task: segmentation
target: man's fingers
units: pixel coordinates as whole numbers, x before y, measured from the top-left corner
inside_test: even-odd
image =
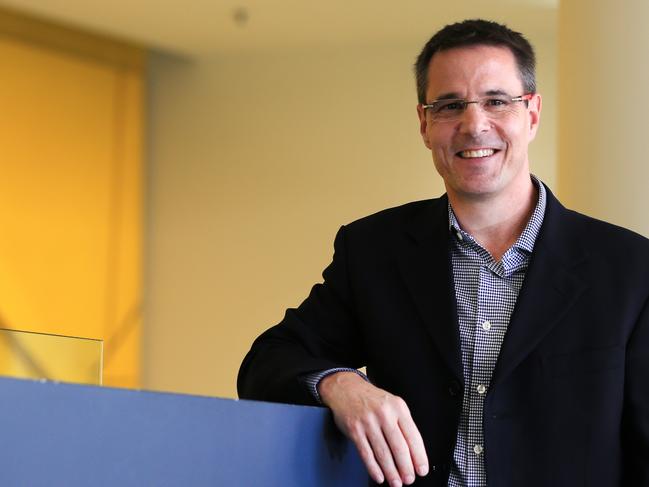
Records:
[[[380,484],[383,483],[384,479],[383,471],[376,461],[374,454],[367,438],[363,432],[362,434],[357,437],[352,437],[352,439],[355,443],[360,456],[365,465],[368,472],[374,481]]]
[[[415,480],[415,476],[411,453],[409,446],[397,422],[396,421],[383,427],[385,438],[389,446],[393,460],[401,480],[407,485],[411,484]]]
[[[368,432],[368,439],[375,458],[381,469],[385,478],[391,487],[402,487],[402,478],[396,466],[391,449],[386,440],[383,433],[380,428],[372,428],[372,430]]]
[[[421,476],[427,475],[429,468],[428,461],[423,440],[419,431],[409,413],[406,417],[402,417],[398,423],[404,438],[408,445],[411,459],[417,474]]]

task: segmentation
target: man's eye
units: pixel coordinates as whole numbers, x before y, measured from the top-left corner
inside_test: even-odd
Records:
[[[485,105],[489,107],[504,107],[508,105],[508,100],[499,98],[490,98],[485,101]]]
[[[457,102],[450,102],[440,105],[439,111],[459,111],[463,110],[464,106],[464,103],[459,101],[455,101]]]

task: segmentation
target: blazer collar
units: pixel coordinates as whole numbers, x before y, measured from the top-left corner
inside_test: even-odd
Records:
[[[449,251],[448,199],[445,195],[440,198],[430,201],[407,222],[405,235],[406,239],[405,247],[398,257],[402,276],[411,294],[425,326],[450,370],[458,381],[463,382],[463,377],[458,323]]]
[[[542,227],[538,235],[528,270],[506,333],[492,379],[492,386],[510,374],[534,349],[538,344],[560,321],[588,286],[579,276],[578,269],[589,257],[576,238],[570,211],[566,210],[546,186],[546,210]],[[449,251],[448,199],[445,195],[428,203],[406,223],[406,247],[398,256],[402,276],[411,294],[425,326],[447,365],[459,382],[464,383],[462,367],[456,300]]]
[[[526,275],[503,342],[492,380],[492,385],[497,384],[510,374],[535,348],[541,341],[561,320],[575,303],[588,286],[580,276],[579,268],[588,261],[589,257],[581,242],[583,241],[577,234],[579,230],[572,217],[573,213],[563,207],[547,187],[547,207],[542,227],[538,236]]]

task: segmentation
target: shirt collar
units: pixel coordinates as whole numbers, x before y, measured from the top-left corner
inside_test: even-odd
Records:
[[[546,191],[542,182],[534,175],[530,174],[533,183],[538,191],[538,200],[533,212],[525,228],[512,247],[519,248],[530,253],[532,252],[537,237],[543,222],[546,205]],[[449,201],[448,205],[449,221],[449,229],[459,241],[469,240],[467,241],[475,242],[474,238],[462,229],[459,224]]]

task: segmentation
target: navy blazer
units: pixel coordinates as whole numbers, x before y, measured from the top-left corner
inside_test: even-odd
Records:
[[[485,400],[483,418],[486,469],[489,487],[649,486],[649,241],[635,233],[565,209],[548,190],[546,213]],[[448,201],[446,196],[389,209],[342,227],[336,236],[334,259],[323,273],[324,283],[315,285],[307,299],[296,309],[289,309],[282,322],[261,335],[254,343],[239,372],[238,387],[241,398],[315,405],[300,378],[305,374],[334,367],[366,367],[371,382],[405,399],[423,436],[431,468],[428,476],[417,480],[415,485],[446,486],[453,454],[464,388],[457,317],[449,251]]]

